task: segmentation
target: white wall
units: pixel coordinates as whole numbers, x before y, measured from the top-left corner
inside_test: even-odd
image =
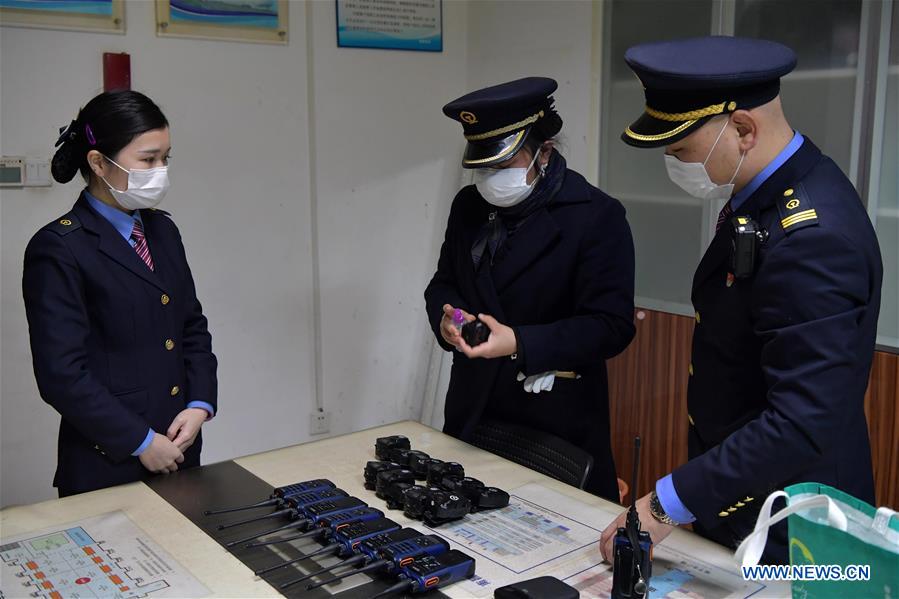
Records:
[[[290,21],[297,41],[286,47],[155,38],[154,4],[134,1],[127,5],[128,33],[124,36],[10,28],[0,28],[2,87],[2,154],[48,156],[57,128],[76,116],[76,109],[101,89],[100,63],[103,50],[131,52],[134,89],[146,92],[160,104],[171,122],[173,144],[172,191],[164,203],[181,229],[198,288],[214,337],[214,350],[219,357],[220,415],[206,428],[206,462],[296,442],[304,437],[313,391],[312,378],[310,200],[305,144],[307,137],[304,10],[291,10]],[[80,180],[46,189],[3,190],[2,199],[2,505],[52,497],[57,415],[39,399],[32,374],[20,284],[23,250],[31,233],[72,206],[80,187]]]
[[[334,411],[333,434],[420,415],[428,352],[434,342],[424,312],[423,291],[433,271],[451,200],[458,188],[459,158],[463,144],[460,127],[442,115],[442,104],[466,91],[466,57],[465,3],[444,2],[444,52],[438,53],[351,50],[334,45],[335,15],[333,2],[313,3],[315,155],[321,301],[322,361],[322,392],[326,408]]]
[[[472,89],[533,75],[551,77],[558,82],[559,88],[555,94],[556,108],[564,122],[561,134],[568,166],[582,174],[595,184],[598,145],[599,55],[598,35],[601,13],[600,3],[587,0],[524,1],[520,0],[490,0],[470,4],[468,18],[469,51],[468,56],[468,84]]]
[[[334,2],[290,2],[290,43],[287,47],[210,41],[155,38],[152,2],[128,1],[126,36],[0,27],[0,152],[5,155],[49,156],[56,133],[100,87],[100,60],[103,51],[124,51],[132,54],[133,87],[156,99],[173,124],[173,189],[163,207],[172,212],[183,234],[220,363],[220,415],[206,427],[205,463],[308,440],[308,419],[318,400],[332,413],[331,435],[422,415],[440,424],[445,383],[435,381],[445,355],[431,352],[435,346],[424,315],[422,292],[433,270],[450,203],[460,184],[461,127],[441,115],[442,104],[472,89],[528,75],[554,76],[561,86],[556,95],[569,165],[595,181],[598,86],[596,44],[598,5],[585,1],[528,2],[492,1],[444,1],[444,52],[424,53],[336,48]],[[58,416],[38,396],[33,377],[21,291],[22,254],[30,234],[68,209],[80,189],[75,182],[46,189],[4,190],[0,199],[0,359],[0,506],[51,498]]]
[[[210,41],[155,38],[152,2],[128,1],[126,36],[0,27],[0,152],[5,155],[48,156],[57,132],[99,88],[102,51],[126,51],[132,54],[133,87],[155,98],[172,122],[172,191],[164,204],[180,226],[219,357],[220,413],[205,429],[204,463],[308,440],[308,416],[318,397],[333,414],[332,435],[418,415],[431,340],[423,315],[422,291],[430,275],[456,181],[461,140],[455,127],[439,111],[444,102],[466,91],[466,3],[444,2],[445,51],[441,54],[336,49],[333,2],[290,3],[290,45],[286,47]],[[0,506],[51,498],[58,416],[38,396],[33,377],[21,291],[22,254],[30,234],[71,207],[80,187],[75,182],[46,189],[3,190],[0,200],[0,359],[0,471]]]

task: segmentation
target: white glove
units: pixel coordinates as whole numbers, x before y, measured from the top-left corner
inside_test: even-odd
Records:
[[[555,379],[555,371],[549,371],[536,375],[526,376],[519,372],[517,378],[519,382],[524,381],[524,390],[529,393],[540,393],[542,390],[547,392],[552,390]]]

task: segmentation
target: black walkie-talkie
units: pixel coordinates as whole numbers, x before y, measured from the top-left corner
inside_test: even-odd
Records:
[[[631,487],[632,501],[627,513],[626,526],[618,528],[614,542],[614,556],[613,581],[611,599],[644,599],[648,597],[652,560],[652,541],[648,532],[640,530],[640,523],[636,507],[637,485],[640,451],[640,437],[636,436],[634,443],[634,462]]]

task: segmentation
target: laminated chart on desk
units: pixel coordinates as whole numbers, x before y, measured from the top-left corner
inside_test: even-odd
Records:
[[[546,575],[554,576],[579,589],[583,598],[607,598],[611,592],[612,567],[602,562],[598,544],[604,526],[619,513],[589,505],[537,484],[528,484],[511,491],[509,507],[487,512],[471,514],[465,519],[430,529],[478,559],[478,570],[474,579],[457,584],[459,589],[471,597],[490,597],[496,588],[513,582]],[[700,599],[748,597],[763,589],[764,585],[744,581],[738,573],[731,573],[663,546],[655,548],[651,598],[681,598]]]
[[[763,597],[765,585],[755,582],[745,581],[736,571],[730,572],[698,560],[670,547],[660,545],[655,547],[650,584],[650,599],[743,599],[754,596]],[[583,599],[608,599],[611,595],[613,573],[610,566],[604,565],[566,578],[565,582],[579,590]]]
[[[95,598],[125,599],[142,598],[206,597],[210,591],[152,540],[120,510],[72,523],[0,540],[0,597],[33,597],[42,599]]]
[[[596,523],[597,509],[537,484],[529,484],[510,491],[510,504],[505,508],[471,514],[461,520],[429,529],[476,558],[479,566],[474,579],[460,583],[458,588],[470,597],[490,597],[496,588],[513,582],[544,575],[551,575],[561,578],[574,575],[600,565],[602,560],[596,545],[603,529]],[[610,521],[613,517],[610,513],[603,518]]]

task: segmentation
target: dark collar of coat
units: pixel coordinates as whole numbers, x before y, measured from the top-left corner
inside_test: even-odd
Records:
[[[742,215],[747,215],[757,219],[760,212],[768,209],[775,205],[776,201],[783,196],[784,191],[794,186],[805,177],[810,170],[818,163],[821,157],[821,151],[807,136],[797,151],[758,188],[744,203],[737,212]]]
[[[165,287],[155,272],[151,271],[130,245],[112,225],[103,217],[92,209],[83,192],[73,208],[84,230],[98,237],[98,250],[131,272],[151,284],[164,291]],[[153,249],[151,245],[151,256]]]
[[[821,152],[807,136],[799,149],[778,169],[740,206],[735,215],[745,215],[757,220],[760,213],[775,206],[776,201],[781,198],[785,190],[797,184],[821,159]],[[697,268],[692,286],[695,289],[717,270],[722,261],[729,258],[731,247],[729,226],[722,226],[715,236]]]
[[[563,183],[559,191],[552,201],[548,206],[551,210],[555,207],[571,204],[585,203],[590,201],[595,191],[582,175],[570,169],[566,169]]]
[[[594,191],[581,175],[568,169],[565,174],[565,179],[558,193],[548,205],[531,215],[505,243],[503,258],[491,267],[491,279],[496,292],[500,292],[520,276],[562,236],[562,230],[554,216],[557,211],[568,205],[590,202]],[[485,217],[493,209],[485,201]]]

